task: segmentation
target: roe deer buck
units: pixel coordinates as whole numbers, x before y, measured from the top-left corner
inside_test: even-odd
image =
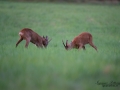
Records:
[[[29,44],[29,42],[33,43],[34,44],[38,47],[42,47],[41,48],[44,46],[46,48],[48,44],[51,40],[52,39],[48,40],[48,36],[44,37],[45,36],[42,37],[37,34],[37,33],[32,30],[28,28],[25,28],[23,29],[19,32],[20,38],[16,44],[16,48],[17,47],[19,43],[23,40],[27,40],[26,41],[25,47],[27,48]]]
[[[87,32],[84,32],[80,34],[74,38],[70,44],[68,44],[68,40],[66,40],[66,46],[63,41],[62,39],[62,41],[64,46],[66,50],[74,48],[79,49],[83,48],[85,51],[85,45],[87,44],[91,45],[97,52],[97,47],[93,44],[92,39],[92,35],[91,34]]]

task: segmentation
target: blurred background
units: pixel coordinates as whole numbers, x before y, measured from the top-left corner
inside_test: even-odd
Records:
[[[0,90],[120,90],[120,0],[0,0]],[[22,28],[30,28],[42,36],[47,36],[52,39],[47,48],[38,48],[34,45],[31,42],[26,50],[25,46],[25,41],[23,41],[19,44],[17,48],[15,47],[16,43],[20,38],[18,34]],[[90,32],[93,37],[93,41],[94,45],[99,49],[97,53],[90,45],[86,45],[86,50],[80,49],[82,50],[71,49],[73,50],[66,51],[62,43],[62,40],[66,41],[67,39],[70,44],[74,37],[83,32]]]
[[[68,2],[81,3],[119,3],[120,1],[120,0],[0,0],[3,1],[37,1],[42,2],[40,1],[45,2]]]

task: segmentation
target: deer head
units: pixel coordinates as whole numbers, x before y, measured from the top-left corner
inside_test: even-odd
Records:
[[[43,35],[43,44],[45,48],[46,48],[48,44],[52,39],[49,40],[47,35],[45,38]]]
[[[68,44],[68,40],[66,40],[66,45],[62,39],[62,41],[64,46],[66,50],[70,49],[71,45],[72,44]]]

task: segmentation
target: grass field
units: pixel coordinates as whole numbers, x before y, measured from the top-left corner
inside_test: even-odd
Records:
[[[100,5],[78,4],[69,4],[63,3],[65,4],[51,3],[29,3],[25,2],[25,3],[21,2],[17,3],[18,2],[4,2],[0,1],[0,90],[120,90],[120,6],[108,5]],[[30,43],[28,49],[24,48],[25,42],[26,41],[22,41],[16,49],[15,45],[19,38],[18,32],[25,27],[30,28],[42,36],[44,35],[48,35],[48,37],[53,39],[52,40],[46,49],[39,49],[34,45]],[[93,36],[93,41],[98,49],[97,53],[90,45],[86,45],[86,50],[78,50],[74,49],[67,51],[64,48],[62,44],[62,40],[69,40],[69,43],[75,36],[84,31],[90,32]],[[103,87],[102,85],[105,83],[110,86]],[[119,84],[118,86],[114,86],[114,84]]]

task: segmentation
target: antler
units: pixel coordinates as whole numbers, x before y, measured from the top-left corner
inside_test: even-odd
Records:
[[[64,46],[67,51],[68,49],[69,44],[68,46],[68,40],[66,40],[66,46],[63,41],[62,39],[62,41]]]
[[[51,39],[47,42],[49,42],[53,39]]]
[[[52,39],[49,40],[48,36],[47,35],[46,38],[48,40],[48,44]]]
[[[65,46],[63,39],[62,41],[64,46],[66,49],[66,44]]]

